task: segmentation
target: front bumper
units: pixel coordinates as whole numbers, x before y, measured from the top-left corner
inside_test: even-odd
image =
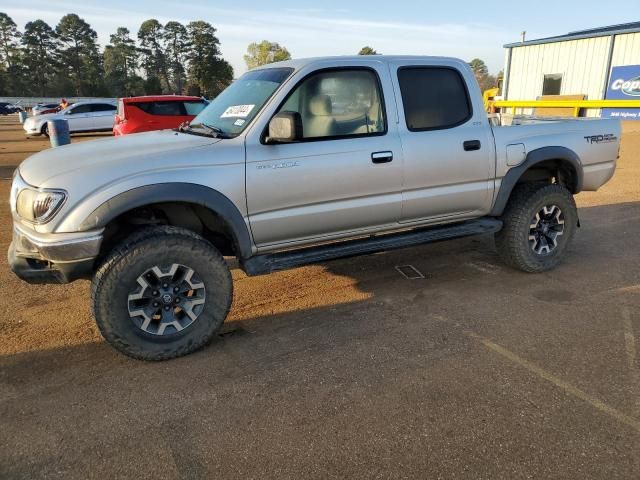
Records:
[[[77,279],[91,277],[95,260],[99,253],[102,240],[102,231],[75,233],[39,234],[14,225],[13,239],[8,252],[8,262],[13,272],[20,278],[29,283],[68,283]]]
[[[40,129],[34,124],[29,123],[28,125],[27,125],[26,121],[23,127],[24,130],[26,135],[40,135],[41,133]]]

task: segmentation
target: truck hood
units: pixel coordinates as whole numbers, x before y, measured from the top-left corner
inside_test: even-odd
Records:
[[[172,152],[188,150],[217,143],[221,139],[187,134],[182,134],[169,130],[164,130],[83,142],[41,151],[26,159],[19,167],[20,175],[28,183],[39,188],[54,178],[72,173],[81,175],[83,170],[94,173],[99,170],[110,170],[122,173],[136,168],[136,162],[148,164],[161,157],[175,157]],[[137,167],[143,170],[143,164]],[[65,185],[57,185],[59,189]]]

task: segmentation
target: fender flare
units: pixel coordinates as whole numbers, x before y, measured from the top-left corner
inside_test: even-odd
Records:
[[[571,193],[577,194],[582,190],[583,180],[583,170],[582,165],[578,156],[574,151],[565,147],[557,146],[550,146],[533,150],[527,154],[525,161],[518,166],[510,169],[502,179],[499,191],[497,195],[492,209],[489,215],[494,216],[498,216],[502,215],[512,191],[518,181],[527,170],[539,163],[549,160],[557,160],[570,165],[575,174],[575,187]]]
[[[241,213],[231,200],[221,193],[206,186],[191,183],[173,182],[147,185],[129,190],[117,195],[96,208],[80,225],[80,230],[88,230],[103,227],[120,215],[135,208],[157,203],[174,202],[182,202],[200,205],[205,207],[219,215],[229,228],[241,259],[252,257],[252,241],[248,227]]]

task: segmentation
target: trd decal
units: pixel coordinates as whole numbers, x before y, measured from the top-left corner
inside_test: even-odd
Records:
[[[602,135],[597,135],[585,136],[584,138],[586,139],[587,143],[594,144],[617,142],[617,137],[613,134],[600,134]]]

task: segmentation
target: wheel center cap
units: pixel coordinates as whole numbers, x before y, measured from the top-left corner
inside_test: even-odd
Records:
[[[168,305],[172,303],[173,301],[173,296],[170,294],[168,293],[164,293],[161,298],[164,304]]]

